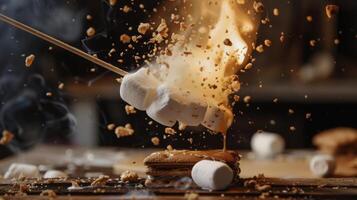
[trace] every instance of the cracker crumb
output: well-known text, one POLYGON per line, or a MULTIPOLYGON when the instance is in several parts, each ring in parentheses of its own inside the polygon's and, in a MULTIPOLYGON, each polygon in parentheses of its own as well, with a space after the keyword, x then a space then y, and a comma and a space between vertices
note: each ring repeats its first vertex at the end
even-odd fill
POLYGON ((310 46, 314 47, 315 45, 316 47, 316 40, 310 40, 309 42, 310 46))
POLYGON ((46 96, 50 97, 54 95, 50 92, 46 92, 46 96))
POLYGON ((92 20, 94 18, 89 14, 87 14, 86 17, 87 20, 92 20))
POLYGON ((125 110, 127 115, 134 114, 136 113, 136 111, 134 107, 130 105, 125 105, 125 110))
POLYGON ((173 128, 167 127, 165 129, 165 133, 169 135, 173 135, 177 133, 176 132, 173 128))
POLYGON ((0 145, 6 145, 10 143, 13 139, 14 138, 14 134, 11 132, 7 130, 3 130, 1 139, 0 140, 0 145))
POLYGON ((312 16, 306 16, 306 20, 309 22, 312 22, 313 20, 312 16))
POLYGON ((311 113, 306 113, 305 117, 306 119, 310 119, 311 117, 311 113))
POLYGON ((150 24, 148 23, 140 23, 137 30, 140 34, 145 35, 146 33, 150 28, 150 24))
POLYGON ((125 44, 128 43, 130 43, 131 39, 131 37, 126 34, 122 34, 120 37, 120 41, 125 44))
POLYGON ((107 181, 109 180, 109 176, 105 175, 101 175, 91 183, 91 186, 98 187, 98 186, 102 186, 106 185, 107 181))
POLYGON ((250 103, 251 101, 251 96, 245 96, 243 99, 244 102, 246 103, 250 103))
POLYGON ((186 129, 187 125, 181 122, 179 122, 179 124, 178 129, 181 130, 181 131, 186 129))
POLYGON ((279 9, 278 8, 274 8, 273 11, 273 15, 275 16, 279 16, 279 9))
POLYGON ((339 9, 340 8, 336 5, 330 4, 331 5, 326 5, 325 8, 326 14, 328 18, 332 18, 333 17, 338 13, 339 9))
POLYGON ((96 30, 92 27, 89 27, 86 32, 87 36, 90 37, 94 36, 96 34, 96 30))
POLYGON ((35 59, 35 55, 33 54, 31 54, 25 58, 25 66, 27 67, 31 67, 35 59))
POLYGON ((174 148, 170 145, 167 145, 166 149, 170 151, 174 150, 172 149, 174 148))
POLYGON ((232 46, 232 43, 230 39, 226 38, 223 43, 224 43, 224 45, 228 46, 232 46))
POLYGON ((58 89, 62 90, 64 87, 64 83, 59 83, 58 88, 58 89))
POLYGON ((264 48, 263 45, 260 45, 256 47, 256 51, 260 53, 264 52, 264 48))
POLYGON ((289 109, 288 112, 290 114, 294 114, 294 110, 293 109, 289 109))
POLYGON ((53 190, 47 189, 49 190, 45 190, 40 193, 40 196, 47 196, 50 198, 48 199, 52 199, 56 198, 57 195, 56 194, 53 190))
POLYGON ((112 6, 115 6, 117 2, 117 0, 109 0, 109 4, 112 6))
POLYGON ((117 137, 118 138, 123 137, 130 136, 134 134, 134 130, 132 129, 131 124, 127 123, 129 124, 127 124, 123 127, 124 126, 119 126, 115 128, 115 131, 114 131, 117 137))
POLYGON ((131 11, 131 7, 130 7, 126 5, 122 8, 122 9, 124 13, 127 13, 131 11))
POLYGON ((264 45, 268 47, 270 47, 272 44, 271 40, 267 39, 265 40, 264 41, 264 45))
POLYGON ((335 38, 337 39, 334 39, 334 44, 337 45, 340 43, 339 39, 335 38))
POLYGON ((248 70, 252 68, 253 64, 252 63, 248 63, 244 68, 244 70, 248 70))
POLYGON ((155 137, 151 138, 151 141, 153 145, 158 146, 160 143, 160 139, 158 137, 155 137))
POLYGON ((264 11, 264 5, 260 2, 254 1, 253 3, 253 7, 255 11, 255 12, 260 13, 264 11))
POLYGON ((184 198, 187 200, 198 200, 199 198, 199 194, 194 192, 188 192, 187 194, 186 192, 184 198))
POLYGON ((290 126, 289 129, 291 131, 296 131, 296 130, 295 126, 290 126))
POLYGON ((137 182, 138 178, 139 178, 137 173, 133 172, 129 170, 124 171, 122 174, 121 172, 120 179, 121 181, 126 182, 137 182))
POLYGON ((111 131, 115 129, 115 124, 113 123, 111 123, 107 125, 107 130, 111 131))

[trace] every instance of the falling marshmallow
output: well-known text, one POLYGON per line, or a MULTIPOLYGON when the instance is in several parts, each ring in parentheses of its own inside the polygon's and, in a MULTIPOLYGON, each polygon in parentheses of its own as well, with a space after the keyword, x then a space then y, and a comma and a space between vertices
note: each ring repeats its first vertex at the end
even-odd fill
POLYGON ((7 179, 18 178, 22 177, 31 178, 36 178, 40 177, 40 173, 37 166, 28 164, 14 163, 10 165, 10 166, 4 175, 4 178, 7 179))
POLYGON ((254 134, 251 140, 251 147, 253 151, 258 157, 263 158, 271 158, 283 152, 285 147, 285 142, 283 138, 279 135, 274 133, 264 132, 260 132, 254 134))
POLYGON ((151 118, 160 123, 167 126, 173 126, 177 120, 189 126, 195 126, 199 125, 202 121, 206 111, 207 105, 206 103, 192 94, 186 93, 175 88, 169 87, 165 85, 161 85, 157 90, 157 97, 147 110, 147 113, 151 118))
POLYGON ((48 170, 43 176, 43 178, 65 178, 69 176, 64 172, 57 170, 48 170))
POLYGON ((156 89, 160 82, 153 76, 149 72, 149 68, 140 68, 137 72, 126 75, 123 79, 120 88, 120 95, 122 99, 137 109, 142 111, 146 110, 153 101, 156 95, 156 89))
POLYGON ((230 126, 232 122, 233 118, 233 114, 231 110, 225 106, 223 105, 218 105, 214 103, 209 103, 204 118, 202 122, 202 125, 209 129, 213 131, 224 133, 226 132, 226 131, 230 126))
POLYGON ((233 180, 234 174, 232 169, 226 164, 222 162, 216 161, 207 160, 203 160, 198 162, 193 166, 191 173, 192 178, 197 185, 203 189, 210 190, 222 190, 226 188, 230 185, 233 180))
POLYGON ((310 169, 314 175, 315 175, 319 177, 327 177, 333 175, 334 172, 336 167, 336 162, 333 156, 329 155, 315 155, 310 161, 310 169))

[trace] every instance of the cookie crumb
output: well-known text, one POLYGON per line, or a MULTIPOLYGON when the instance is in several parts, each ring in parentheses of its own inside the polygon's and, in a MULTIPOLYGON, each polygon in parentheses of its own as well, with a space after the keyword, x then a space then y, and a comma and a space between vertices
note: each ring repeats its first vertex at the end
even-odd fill
POLYGON ((125 108, 126 114, 128 115, 137 113, 136 112, 136 111, 134 107, 130 105, 126 105, 125 108))
POLYGON ((31 67, 35 59, 35 55, 34 54, 30 54, 30 55, 26 57, 25 62, 25 66, 27 67, 31 67))
POLYGON ((0 140, 0 145, 6 145, 10 143, 13 139, 14 138, 14 134, 7 130, 5 130, 2 132, 2 136, 0 140))
POLYGON ((128 171, 124 171, 120 176, 120 180, 124 182, 136 182, 138 179, 139 178, 137 173, 127 170, 128 171))
POLYGON ((150 28, 150 24, 148 23, 140 23, 138 27, 138 29, 137 29, 140 34, 145 35, 146 33, 150 28))
POLYGON ((107 181, 109 180, 109 176, 105 175, 102 175, 100 176, 91 183, 91 186, 95 186, 95 187, 99 186, 103 186, 106 185, 107 181))
POLYGON ((325 8, 326 14, 328 18, 332 18, 333 17, 338 13, 339 9, 340 8, 336 5, 330 4, 331 5, 326 5, 325 8))
POLYGON ((128 43, 130 43, 131 39, 131 37, 126 34, 122 34, 120 37, 120 41, 125 44, 128 43))
POLYGON ((160 143, 160 139, 158 137, 155 137, 151 138, 151 141, 153 145, 158 146, 160 143))
POLYGON ((134 130, 132 128, 131 124, 127 123, 129 124, 127 124, 123 127, 124 126, 119 126, 114 130, 116 131, 114 131, 117 137, 118 138, 123 137, 130 136, 134 134, 134 130))
POLYGON ((173 128, 167 127, 165 129, 165 133, 169 135, 173 135, 177 133, 176 132, 173 128))
POLYGON ((87 36, 90 37, 94 36, 96 34, 96 30, 92 27, 89 27, 86 32, 87 36))

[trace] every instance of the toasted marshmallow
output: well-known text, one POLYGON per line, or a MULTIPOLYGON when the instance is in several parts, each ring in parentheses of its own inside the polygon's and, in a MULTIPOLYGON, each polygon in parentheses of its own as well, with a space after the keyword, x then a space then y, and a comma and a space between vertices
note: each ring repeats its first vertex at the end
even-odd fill
POLYGON ((209 103, 204 118, 202 122, 202 125, 211 130, 217 132, 225 133, 226 131, 230 126, 232 122, 233 118, 233 114, 231 110, 227 107, 223 105, 219 105, 213 102, 209 103))
POLYGON ((149 68, 140 68, 139 70, 133 73, 126 75, 123 79, 120 88, 120 95, 122 99, 137 109, 142 111, 146 110, 153 101, 156 95, 156 89, 159 84, 159 80, 149 73, 149 68))
POLYGON ((216 161, 207 160, 203 160, 198 162, 193 166, 191 173, 192 178, 197 185, 203 189, 210 190, 222 190, 226 188, 230 185, 233 180, 234 174, 232 169, 226 164, 222 162, 216 161))
POLYGON ((4 175, 4 178, 7 179, 18 178, 22 177, 31 178, 36 178, 40 177, 40 173, 37 166, 28 164, 14 163, 10 165, 10 166, 4 175))
POLYGON ((172 87, 168 87, 167 85, 160 85, 157 90, 157 97, 147 110, 147 114, 153 119, 158 122, 166 126, 172 126, 178 121, 179 121, 186 125, 191 126, 195 126, 199 125, 202 121, 206 111, 207 105, 203 100, 197 97, 192 94, 184 92, 172 87))
POLYGON ((43 176, 43 178, 65 178, 69 176, 64 172, 57 170, 48 170, 43 176))
POLYGON ((336 167, 336 162, 333 156, 329 155, 315 155, 310 161, 310 169, 313 174, 319 177, 327 177, 333 175, 334 172, 336 167))
POLYGON ((283 152, 285 146, 285 142, 283 138, 279 135, 275 133, 264 132, 260 132, 254 134, 251 140, 251 147, 253 151, 258 157, 263 158, 271 158, 283 152))

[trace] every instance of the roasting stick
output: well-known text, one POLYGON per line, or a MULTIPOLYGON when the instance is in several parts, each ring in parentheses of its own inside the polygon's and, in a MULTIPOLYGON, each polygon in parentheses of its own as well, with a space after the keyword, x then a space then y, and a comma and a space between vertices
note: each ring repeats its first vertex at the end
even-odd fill
POLYGON ((15 20, 0 13, 0 21, 2 21, 15 27, 31 34, 44 40, 48 42, 64 49, 85 59, 111 71, 122 76, 125 76, 128 72, 125 71, 111 64, 104 61, 84 52, 79 49, 72 46, 68 44, 39 31, 24 24, 15 20))

